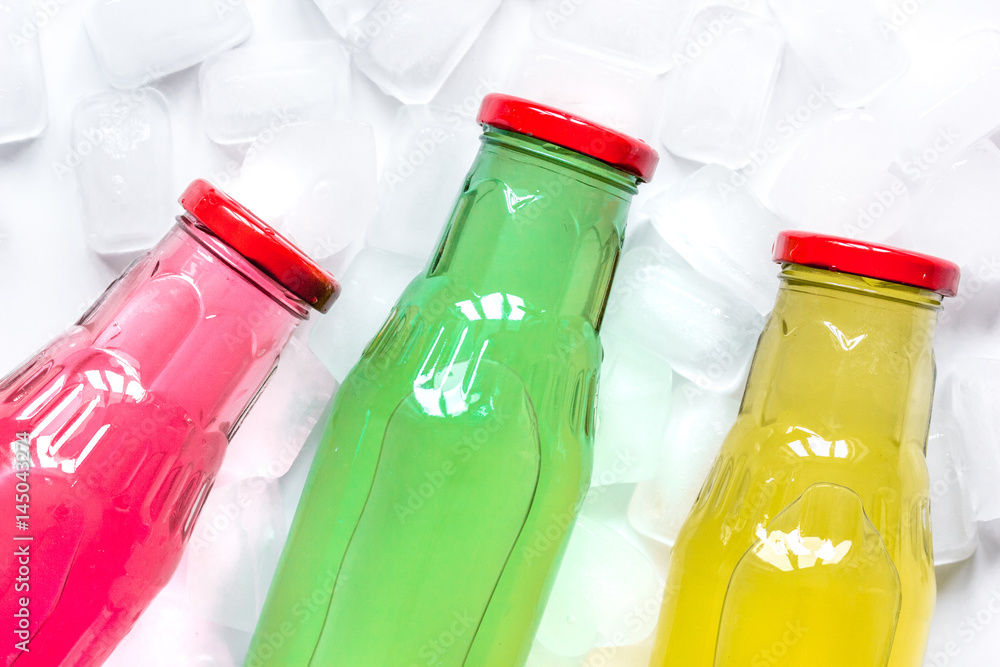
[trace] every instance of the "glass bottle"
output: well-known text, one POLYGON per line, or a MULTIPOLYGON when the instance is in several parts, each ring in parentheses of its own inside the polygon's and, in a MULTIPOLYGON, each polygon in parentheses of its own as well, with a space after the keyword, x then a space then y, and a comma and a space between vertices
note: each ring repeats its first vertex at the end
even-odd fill
POLYGON ((4 499, 0 535, 5 547, 0 563, 5 664, 21 667, 101 664, 172 575, 241 417, 269 377, 287 340, 313 307, 324 312, 336 296, 336 282, 258 218, 204 181, 195 181, 180 199, 186 211, 167 235, 118 279, 82 319, 0 383, 0 441, 8 454, 0 458, 0 494, 4 499))
POLYGON ((736 424, 730 432, 673 549, 652 666, 704 667, 781 665, 917 667, 921 664, 936 596, 930 527, 928 475, 924 457, 935 382, 933 337, 943 297, 956 294, 959 267, 942 260, 892 248, 813 234, 784 232, 775 245, 775 260, 783 263, 779 296, 759 343, 736 424))
POLYGON ((567 537, 591 478, 594 410, 601 354, 598 332, 621 246, 630 201, 640 181, 650 178, 658 157, 646 144, 560 111, 505 95, 486 97, 479 118, 484 128, 481 148, 428 269, 411 283, 342 386, 311 471, 245 664, 257 665, 523 665, 567 537))

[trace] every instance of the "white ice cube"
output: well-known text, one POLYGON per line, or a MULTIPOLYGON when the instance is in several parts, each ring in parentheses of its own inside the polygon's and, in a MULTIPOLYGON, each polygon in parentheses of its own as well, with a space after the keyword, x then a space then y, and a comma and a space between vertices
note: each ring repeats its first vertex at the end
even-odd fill
POLYGON ((243 163, 239 180, 231 189, 238 200, 289 237, 311 257, 319 259, 330 257, 363 236, 376 207, 377 193, 377 170, 374 131, 367 123, 343 120, 335 120, 319 123, 303 123, 286 126, 261 134, 250 148, 243 163))
POLYGON ((622 256, 610 297, 604 328, 670 363, 674 370, 702 386, 722 390, 734 389, 748 366, 764 323, 763 317, 748 303, 724 287, 692 269, 647 224, 644 228, 636 228, 622 256))
POLYGON ((48 117, 44 75, 36 19, 35 6, 32 0, 6 0, 0 3, 0 144, 24 140, 38 136, 46 127, 48 117))
POLYGON ((589 52, 601 57, 617 60, 657 73, 665 72, 673 63, 672 56, 679 34, 686 25, 693 2, 688 0, 542 0, 535 3, 533 26, 538 34, 576 49, 589 52))
POLYGON ((584 656, 561 656, 554 653, 548 649, 536 639, 535 639, 524 667, 585 667, 584 656))
POLYGON ((95 0, 86 17, 85 25, 101 68, 110 83, 117 88, 133 88, 197 64, 209 57, 239 44, 248 38, 253 28, 251 19, 243 0, 95 0))
POLYGON ((220 628, 194 614, 184 589, 173 585, 176 578, 157 596, 104 664, 104 667, 223 667, 236 667, 237 663, 231 653, 220 628))
POLYGON ((302 41, 274 43, 231 50, 208 59, 202 65, 200 72, 200 86, 205 130, 210 139, 221 144, 233 144, 251 142, 266 129, 276 130, 281 127, 300 122, 323 121, 346 116, 350 97, 350 71, 348 57, 340 45, 333 41, 302 41))
POLYGON ((782 25, 790 45, 809 69, 817 81, 828 89, 835 104, 843 108, 861 107, 905 73, 909 65, 909 56, 900 38, 879 13, 872 0, 770 0, 771 7, 782 25))
POLYGON ((558 108, 650 142, 654 135, 657 108, 660 102, 661 88, 657 79, 647 72, 610 63, 540 41, 534 41, 521 55, 513 67, 504 92, 558 108))
POLYGON ((952 405, 966 445, 965 454, 973 506, 978 521, 991 521, 1000 517, 1000 489, 997 482, 1000 478, 1000 360, 971 357, 966 357, 955 366, 952 382, 952 405))
POLYGON ((425 261, 408 256, 369 247, 360 252, 351 263, 342 279, 343 294, 327 314, 321 317, 311 333, 310 345, 317 356, 327 367, 340 383, 357 362, 368 343, 377 333, 386 320, 396 302, 406 287, 424 267, 425 261))
POLYGON ((654 475, 660 454, 660 447, 669 415, 673 373, 669 364, 634 347, 612 333, 605 331, 601 336, 604 352, 597 410, 592 486, 638 482, 654 475))
POLYGON ((377 4, 378 0, 313 0, 330 24, 342 38, 347 36, 350 25, 364 18, 377 4))
POLYGON ((406 105, 399 110, 390 141, 389 151, 379 184, 379 207, 367 236, 369 245, 426 260, 436 248, 480 145, 481 127, 460 115, 424 106, 406 105))
POLYGON ((348 38, 351 42, 356 66, 386 93, 405 103, 425 103, 431 100, 468 50, 499 5, 501 0, 380 0, 367 16, 350 26, 348 38))
POLYGON ((223 464, 223 471, 236 478, 258 477, 275 478, 284 475, 290 468, 319 419, 336 388, 336 382, 323 365, 299 337, 293 337, 282 351, 278 365, 237 430, 228 448, 223 464))
POLYGON ((688 382, 675 388, 670 421, 662 447, 661 461, 655 478, 638 484, 629 507, 628 517, 631 524, 639 533, 672 546, 698 495, 720 450, 723 441, 736 419, 739 403, 732 397, 702 390, 688 382))
POLYGON ((930 482, 931 514, 935 565, 944 565, 962 561, 972 556, 977 546, 977 524, 972 505, 967 477, 968 471, 964 457, 964 444, 960 430, 951 413, 940 410, 936 404, 928 439, 926 456, 930 482))
POLYGON ((187 588, 192 610, 200 617, 218 624, 247 632, 253 631, 278 561, 287 531, 281 497, 276 481, 256 477, 217 487, 210 493, 194 529, 188 551, 187 588))
POLYGON ((991 255, 1000 254, 1000 225, 996 225, 996 215, 1000 208, 1000 151, 991 140, 981 140, 959 155, 956 160, 929 177, 926 187, 916 198, 913 215, 907 226, 908 235, 915 249, 935 254, 965 266, 978 264, 991 255))
POLYGON ((891 169, 897 154, 890 123, 863 111, 842 111, 810 130, 779 172, 768 195, 770 206, 798 227, 812 231, 873 241, 884 241, 900 229, 909 214, 911 197, 909 185, 891 169))
POLYGON ((641 216, 648 219, 664 239, 695 268, 729 288, 752 304, 761 314, 771 311, 778 286, 777 269, 771 259, 771 250, 778 233, 789 226, 764 206, 747 186, 745 177, 719 165, 708 165, 647 202, 641 210, 641 216))
POLYGON ((868 110, 877 117, 892 120, 895 140, 899 145, 898 169, 911 187, 923 183, 934 170, 954 160, 958 153, 979 140, 993 133, 1000 125, 1000 32, 993 30, 979 30, 957 41, 924 51, 906 76, 888 89, 868 106, 868 110))
POLYGON ((169 109, 163 96, 151 87, 132 91, 101 93, 84 99, 74 108, 72 118, 72 138, 69 153, 61 167, 75 172, 82 206, 83 220, 87 240, 92 249, 101 254, 116 254, 146 249, 155 244, 173 223, 173 148, 169 109))
POLYGON ((728 7, 711 7, 697 13, 676 57, 677 65, 666 77, 664 124, 661 136, 664 145, 675 155, 700 162, 714 162, 739 169, 749 163, 751 150, 756 146, 777 76, 784 47, 784 39, 776 23, 769 19, 728 7))
POLYGON ((660 601, 662 594, 662 585, 653 566, 644 554, 619 533, 602 523, 581 515, 574 528, 538 630, 537 640, 556 656, 581 656, 596 646, 617 643, 625 645, 640 642, 654 629, 656 618, 636 617, 635 610, 660 601))
POLYGON ((529 22, 532 0, 514 0, 510 2, 503 2, 487 23, 480 35, 431 101, 432 106, 457 114, 469 120, 474 121, 481 106, 482 99, 491 92, 509 92, 505 86, 513 66, 519 56, 532 42, 534 38, 529 22))

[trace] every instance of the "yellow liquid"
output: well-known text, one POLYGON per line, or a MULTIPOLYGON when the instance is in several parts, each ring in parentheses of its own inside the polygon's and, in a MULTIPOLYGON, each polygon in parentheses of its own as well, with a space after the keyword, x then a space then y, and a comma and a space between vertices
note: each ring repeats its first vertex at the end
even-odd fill
POLYGON ((759 345, 737 423, 731 431, 674 548, 652 663, 653 667, 766 667, 772 665, 806 665, 813 667, 919 667, 922 663, 935 597, 929 514, 929 489, 924 455, 935 376, 932 343, 941 298, 923 290, 827 271, 786 264, 781 292, 759 345))

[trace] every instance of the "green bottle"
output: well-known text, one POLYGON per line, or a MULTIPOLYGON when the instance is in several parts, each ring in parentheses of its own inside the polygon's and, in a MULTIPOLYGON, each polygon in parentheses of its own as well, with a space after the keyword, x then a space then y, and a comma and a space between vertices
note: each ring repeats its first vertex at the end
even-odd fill
POLYGON ((572 524, 590 483, 596 394, 602 353, 598 332, 621 247, 631 197, 656 168, 657 154, 646 144, 558 110, 509 96, 489 95, 478 116, 484 128, 483 143, 429 268, 411 283, 342 386, 313 465, 246 661, 245 666, 317 667, 516 666, 524 664, 572 524))

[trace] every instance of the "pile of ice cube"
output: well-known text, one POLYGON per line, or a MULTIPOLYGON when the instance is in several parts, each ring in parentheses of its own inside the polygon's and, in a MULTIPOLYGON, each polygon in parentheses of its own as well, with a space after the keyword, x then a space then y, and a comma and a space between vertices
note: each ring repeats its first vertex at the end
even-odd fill
POLYGON ((108 664, 235 665, 242 661, 332 396, 409 281, 425 267, 479 145, 474 115, 484 94, 500 90, 555 105, 640 137, 664 154, 659 174, 638 196, 606 319, 593 481, 528 662, 534 667, 646 666, 671 546, 733 419, 754 347, 779 285, 769 249, 779 229, 800 228, 892 243, 955 259, 966 269, 963 291, 942 316, 939 344, 940 380, 929 446, 936 561, 943 566, 974 555, 980 523, 1000 519, 1000 174, 1000 12, 987 2, 933 3, 885 0, 261 0, 97 0, 53 18, 26 0, 1 0, 0 16, 0 143, 27 142, 49 129, 56 177, 73 174, 80 203, 80 235, 101 255, 133 253, 152 246, 171 222, 174 195, 189 177, 207 174, 339 275, 345 291, 331 312, 295 338, 256 408, 237 434, 180 570, 108 664), (39 33, 61 20, 77 20, 93 48, 72 65, 59 61, 60 82, 73 78, 73 67, 99 69, 106 83, 80 97, 71 113, 48 107, 39 33))

